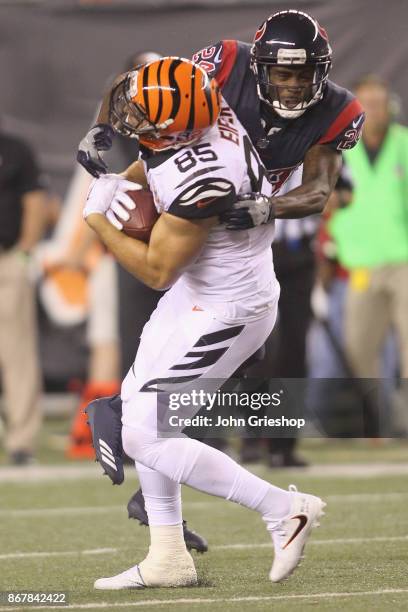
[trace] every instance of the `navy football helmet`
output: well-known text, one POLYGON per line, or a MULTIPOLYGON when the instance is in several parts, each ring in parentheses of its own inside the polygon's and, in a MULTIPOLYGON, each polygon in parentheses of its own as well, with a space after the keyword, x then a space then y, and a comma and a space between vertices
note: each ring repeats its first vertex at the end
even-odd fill
POLYGON ((330 69, 332 52, 326 32, 315 19, 303 12, 294 10, 284 10, 276 13, 269 17, 259 28, 255 35, 251 53, 251 67, 257 80, 258 92, 260 99, 272 107, 282 117, 291 119, 299 117, 311 106, 321 100, 330 69), (290 75, 290 71, 301 71, 308 76, 308 83, 303 75, 303 82, 283 84, 274 82, 271 66, 276 66, 290 75))

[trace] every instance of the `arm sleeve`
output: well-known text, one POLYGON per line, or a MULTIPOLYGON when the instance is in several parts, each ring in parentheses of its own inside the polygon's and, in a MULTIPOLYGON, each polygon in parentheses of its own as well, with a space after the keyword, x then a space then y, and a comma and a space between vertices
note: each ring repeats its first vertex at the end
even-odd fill
POLYGON ((192 56, 192 61, 204 69, 208 73, 210 77, 215 77, 221 89, 227 81, 235 62, 238 49, 237 41, 233 40, 224 40, 205 48, 199 51, 192 56))
POLYGON ((334 150, 341 151, 351 149, 356 145, 360 138, 365 117, 363 109, 357 99, 353 98, 339 113, 326 132, 321 138, 318 143, 327 145, 334 150))
POLYGON ((179 192, 169 207, 167 212, 176 216, 188 219, 202 219, 217 216, 231 208, 236 199, 236 190, 234 184, 226 178, 208 177, 192 183, 184 189, 179 192))

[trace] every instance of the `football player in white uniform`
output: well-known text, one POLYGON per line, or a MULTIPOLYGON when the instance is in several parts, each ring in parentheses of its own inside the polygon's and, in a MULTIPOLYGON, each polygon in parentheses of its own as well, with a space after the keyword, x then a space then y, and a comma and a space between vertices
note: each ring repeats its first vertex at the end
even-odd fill
MULTIPOLYGON (((172 57, 147 64, 125 75, 111 93, 110 119, 113 128, 130 136, 138 136, 143 152, 144 173, 160 216, 153 228, 149 244, 128 237, 120 231, 120 216, 125 219, 133 205, 125 191, 136 187, 119 176, 103 176, 92 184, 84 211, 86 220, 122 265, 144 283, 156 289, 171 288, 164 296, 144 329, 136 359, 122 385, 123 423, 122 438, 124 451, 135 460, 149 519, 151 543, 147 557, 137 565, 115 576, 96 580, 95 589, 112 589, 191 585, 197 582, 196 569, 183 539, 180 484, 185 484, 204 492, 236 502, 260 513, 272 538, 275 554, 270 576, 273 583, 287 578, 298 564, 307 538, 322 513, 324 504, 319 498, 293 490, 285 491, 253 475, 222 452, 181 434, 171 437, 159 437, 157 409, 162 397, 160 390, 188 390, 199 385, 212 392, 266 341, 275 323, 279 293, 279 286, 274 274, 271 249, 273 222, 247 230, 228 232, 218 216, 230 208, 237 197, 254 192, 270 195, 271 189, 264 175, 263 167, 245 131, 232 111, 221 99, 216 82, 190 61, 172 57)), ((191 404, 184 410, 192 417, 199 408, 191 404)))

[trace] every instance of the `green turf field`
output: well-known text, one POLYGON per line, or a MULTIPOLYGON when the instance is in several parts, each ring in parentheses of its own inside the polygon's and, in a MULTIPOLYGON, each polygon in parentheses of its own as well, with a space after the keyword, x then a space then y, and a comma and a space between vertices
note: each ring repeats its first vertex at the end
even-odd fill
MULTIPOLYGON (((286 487, 293 482, 301 489, 321 496, 329 503, 321 528, 316 530, 306 550, 306 558, 296 573, 285 584, 273 585, 267 581, 273 553, 261 518, 246 509, 184 488, 184 514, 191 526, 205 534, 209 541, 211 551, 195 558, 201 584, 197 588, 108 592, 94 591, 92 587, 94 579, 120 572, 143 558, 148 542, 148 530, 127 519, 125 505, 138 483, 129 472, 122 487, 112 487, 106 478, 89 476, 75 479, 53 478, 46 480, 4 479, 5 468, 0 468, 0 590, 27 590, 68 591, 71 610, 133 610, 224 610, 343 610, 408 610, 408 498, 407 475, 366 476, 358 464, 370 456, 373 464, 380 461, 400 465, 408 456, 407 446, 395 443, 378 449, 363 444, 334 442, 315 445, 305 442, 304 454, 325 465, 328 456, 347 467, 347 476, 325 474, 321 476, 315 468, 313 475, 270 470, 256 465, 254 471, 278 485, 286 487), (356 466, 356 476, 347 464, 351 462, 356 466)), ((1 605, 0 610, 11 609, 1 605)))

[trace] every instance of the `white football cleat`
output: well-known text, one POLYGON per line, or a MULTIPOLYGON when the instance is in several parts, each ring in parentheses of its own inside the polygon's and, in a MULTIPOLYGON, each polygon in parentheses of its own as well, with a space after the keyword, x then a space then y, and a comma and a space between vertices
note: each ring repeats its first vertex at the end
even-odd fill
POLYGON ((146 586, 140 573, 138 564, 135 566, 115 576, 105 578, 101 578, 95 581, 94 586, 95 589, 106 590, 113 590, 132 589, 143 588, 146 586))
POLYGON ((310 534, 313 527, 319 526, 319 518, 324 515, 323 509, 327 505, 321 499, 315 496, 298 492, 294 485, 290 485, 289 489, 292 493, 292 497, 291 508, 289 514, 281 520, 268 522, 264 517, 267 523, 267 527, 271 534, 275 551, 275 558, 269 575, 271 582, 279 582, 290 576, 300 562, 306 542, 310 534))

